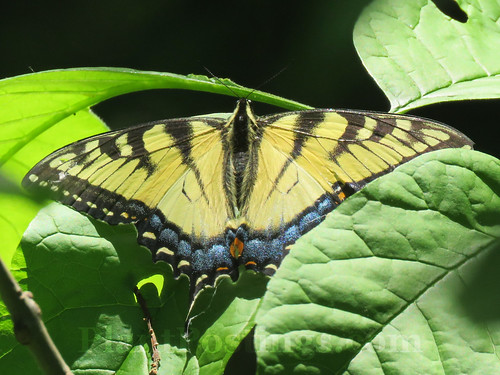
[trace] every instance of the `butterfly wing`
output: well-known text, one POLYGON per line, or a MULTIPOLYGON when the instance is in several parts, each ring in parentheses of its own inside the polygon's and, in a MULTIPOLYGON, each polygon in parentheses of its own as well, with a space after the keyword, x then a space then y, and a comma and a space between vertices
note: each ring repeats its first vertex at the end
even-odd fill
POLYGON ((247 174, 244 182, 245 202, 242 212, 249 229, 248 236, 242 263, 252 265, 264 272, 271 273, 276 269, 286 252, 284 248, 317 224, 344 199, 377 177, 390 171, 399 165, 423 153, 437 149, 453 147, 472 147, 472 142, 461 133, 445 125, 416 117, 368 112, 321 110, 311 110, 258 118, 258 125, 260 134, 252 152, 256 154, 254 170, 247 174))
POLYGON ((152 250, 154 260, 164 260, 172 264, 175 274, 184 273, 190 276, 192 297, 206 284, 213 284, 218 275, 228 273, 236 277, 239 264, 272 275, 286 253, 287 246, 316 225, 345 198, 378 176, 422 153, 446 147, 471 147, 473 142, 457 131, 445 125, 414 117, 351 111, 316 110, 287 113, 255 119, 247 101, 242 101, 230 119, 200 118, 170 120, 94 136, 62 148, 41 161, 28 173, 23 182, 26 187, 45 190, 56 200, 111 224, 135 223, 139 232, 138 242, 152 250), (244 169, 242 182, 237 182, 233 162, 233 148, 238 139, 230 139, 233 128, 242 125, 240 109, 244 109, 254 138, 250 140, 244 169))
POLYGON ((196 267, 198 274, 229 265, 231 260, 219 255, 216 244, 224 244, 223 231, 228 220, 234 217, 234 198, 231 191, 231 178, 226 174, 228 159, 226 139, 224 135, 226 120, 210 118, 194 118, 165 121, 102 134, 79 141, 54 152, 36 165, 26 176, 23 183, 28 189, 41 189, 49 192, 51 197, 82 212, 112 224, 135 223, 139 233, 138 241, 152 251, 154 260, 162 259, 172 263, 176 275, 180 272, 191 274, 196 267))

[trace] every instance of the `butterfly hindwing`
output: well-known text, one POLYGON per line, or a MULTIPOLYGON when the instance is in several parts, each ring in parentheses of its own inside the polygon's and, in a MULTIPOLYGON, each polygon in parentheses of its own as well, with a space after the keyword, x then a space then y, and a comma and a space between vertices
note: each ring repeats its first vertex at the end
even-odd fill
POLYGON ((206 285, 212 285, 220 274, 229 274, 236 279, 239 265, 271 275, 276 270, 291 244, 301 235, 320 223, 324 217, 347 197, 375 178, 418 155, 432 150, 450 147, 472 147, 472 142, 459 132, 445 125, 416 117, 380 113, 340 110, 315 110, 286 113, 262 117, 255 117, 248 100, 240 100, 234 113, 228 118, 198 117, 163 121, 97 135, 74 143, 54 152, 40 162, 28 173, 23 182, 26 187, 46 190, 54 199, 110 224, 135 223, 139 233, 138 242, 151 250, 154 261, 163 260, 172 264, 175 276, 185 272, 191 279, 193 296, 206 285))

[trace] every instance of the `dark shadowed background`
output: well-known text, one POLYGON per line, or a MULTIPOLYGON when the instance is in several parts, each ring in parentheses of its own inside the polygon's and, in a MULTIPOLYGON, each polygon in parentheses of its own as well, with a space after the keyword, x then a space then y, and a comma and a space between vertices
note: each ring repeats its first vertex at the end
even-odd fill
MULTIPOLYGON (((243 1, 149 1, 46 2, 16 1, 0 5, 0 39, 1 43, 0 78, 49 69, 106 66, 170 72, 206 74, 205 65, 218 77, 226 77, 248 87, 257 87, 284 68, 283 72, 260 89, 320 108, 344 108, 388 111, 389 102, 365 70, 353 46, 352 32, 356 19, 370 0, 295 2, 243 1)), ((158 90, 125 95, 102 103, 93 109, 113 128, 123 127, 158 119, 216 112, 232 112, 235 101, 235 97, 175 90, 158 90)), ((499 155, 496 138, 492 133, 497 125, 498 101, 465 102, 440 104, 410 112, 445 122, 463 131, 475 141, 477 150, 499 155)), ((453 0, 435 0, 441 8, 453 15, 453 0)), ((282 109, 256 105, 257 115, 278 112, 282 109)))

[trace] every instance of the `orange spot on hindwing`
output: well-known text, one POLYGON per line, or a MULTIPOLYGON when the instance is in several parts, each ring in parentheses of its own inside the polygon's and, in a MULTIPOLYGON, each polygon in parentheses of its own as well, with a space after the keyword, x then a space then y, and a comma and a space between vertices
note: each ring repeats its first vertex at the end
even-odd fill
POLYGON ((242 254, 244 248, 244 244, 240 239, 236 238, 235 238, 231 244, 230 247, 230 253, 233 258, 238 259, 242 254))

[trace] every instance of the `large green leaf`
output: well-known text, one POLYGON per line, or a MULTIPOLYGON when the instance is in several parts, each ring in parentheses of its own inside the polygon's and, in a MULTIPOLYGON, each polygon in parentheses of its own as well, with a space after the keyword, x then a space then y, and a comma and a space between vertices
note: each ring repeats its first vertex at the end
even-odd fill
POLYGON ((500 161, 490 156, 473 151, 459 150, 444 150, 421 156, 373 182, 341 205, 315 230, 300 238, 271 280, 257 317, 256 342, 261 373, 278 374, 338 374, 346 370, 346 374, 500 374, 500 359, 497 354, 500 344, 500 282, 498 270, 500 265, 500 161))
POLYGON ((431 0, 374 0, 363 12, 356 24, 354 32, 354 43, 364 65, 391 101, 391 111, 400 112, 432 103, 455 100, 500 98, 500 26, 498 22, 500 15, 500 3, 496 0, 457 0, 458 5, 469 15, 466 23, 461 23, 443 14, 431 0))
MULTIPOLYGON (((202 293, 189 316, 189 288, 187 276, 174 281, 170 266, 163 262, 153 264, 150 251, 136 244, 136 229, 132 226, 111 226, 88 218, 67 207, 54 203, 41 211, 26 231, 22 243, 22 252, 13 260, 13 268, 22 285, 33 293, 43 312, 43 320, 64 358, 75 374, 106 374, 110 372, 141 374, 148 374, 149 337, 142 312, 134 299, 133 288, 141 280, 156 274, 164 277, 165 282, 159 297, 153 284, 147 284, 142 287, 150 308, 162 359, 159 374, 222 374, 228 359, 254 325, 254 318, 267 282, 267 277, 250 272, 243 274, 236 284, 225 278, 219 284, 217 290, 211 289, 202 293), (189 322, 189 335, 185 334, 185 321, 189 322)), ((2 370, 8 373, 39 374, 38 366, 31 360, 26 348, 15 341, 10 323, 0 325, 0 356, 2 370)))

